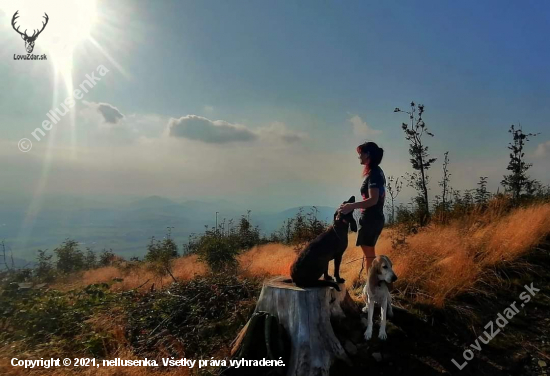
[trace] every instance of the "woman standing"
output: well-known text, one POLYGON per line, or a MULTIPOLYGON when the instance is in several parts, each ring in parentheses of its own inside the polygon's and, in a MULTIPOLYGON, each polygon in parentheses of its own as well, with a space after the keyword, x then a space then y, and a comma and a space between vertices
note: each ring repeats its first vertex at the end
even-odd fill
POLYGON ((376 256, 375 251, 375 245, 380 235, 385 223, 384 211, 385 191, 386 180, 384 173, 380 167, 383 156, 383 149, 373 142, 367 142, 360 145, 356 149, 359 155, 360 163, 364 165, 363 174, 365 178, 361 186, 360 190, 363 200, 355 203, 342 204, 339 209, 344 215, 356 209, 360 209, 361 211, 358 228, 356 245, 361 247, 367 261, 366 266, 368 272, 373 260, 376 256))

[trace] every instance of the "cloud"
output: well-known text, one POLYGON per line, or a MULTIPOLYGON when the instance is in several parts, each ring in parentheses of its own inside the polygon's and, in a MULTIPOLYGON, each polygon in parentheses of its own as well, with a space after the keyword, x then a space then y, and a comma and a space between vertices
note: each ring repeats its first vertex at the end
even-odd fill
POLYGON ((535 155, 538 157, 544 157, 548 155, 550 155, 550 141, 547 141, 538 145, 535 151, 535 155))
POLYGON ((274 122, 269 125, 265 127, 260 128, 258 131, 259 136, 263 138, 270 139, 279 139, 286 143, 293 143, 303 141, 308 136, 304 133, 300 132, 296 132, 289 130, 285 124, 280 122, 274 122))
POLYGON ((119 120, 124 119, 124 115, 114 106, 110 104, 106 103, 99 103, 84 101, 81 102, 87 106, 96 110, 102 115, 104 123, 117 124, 119 120))
POLYGON ((222 120, 211 120, 205 117, 197 115, 188 115, 177 118, 170 118, 153 114, 130 114, 124 115, 115 107, 107 103, 98 103, 83 101, 84 106, 79 112, 79 124, 86 126, 83 132, 88 132, 87 137, 89 141, 93 135, 102 139, 109 138, 115 141, 133 142, 139 139, 144 140, 151 138, 167 137, 192 140, 210 144, 222 144, 236 142, 243 142, 251 144, 257 141, 274 145, 294 144, 306 140, 307 134, 300 132, 292 131, 283 122, 273 122, 253 129, 242 124, 232 123, 222 120))
POLYGON ((109 104, 105 103, 99 103, 97 107, 97 109, 103 116, 106 123, 116 124, 119 120, 124 118, 124 115, 115 107, 109 104))
POLYGON ((382 131, 371 128, 370 126, 357 115, 354 116, 348 120, 353 126, 353 132, 356 136, 360 136, 365 137, 378 135, 382 133, 382 131))
POLYGON ((79 138, 87 146, 96 145, 101 146, 121 144, 127 145, 142 140, 165 137, 166 127, 169 117, 156 114, 139 114, 131 113, 122 115, 116 107, 106 103, 98 103, 82 101, 82 105, 76 113, 77 118, 76 123, 79 128, 79 138), (110 121, 116 120, 115 124, 110 121))
POLYGON ((233 142, 249 142, 254 141, 258 138, 257 134, 242 125, 229 123, 221 120, 212 121, 203 117, 195 115, 188 115, 177 119, 171 118, 168 123, 169 132, 170 136, 175 137, 184 138, 201 141, 207 143, 214 143, 219 144, 233 142))

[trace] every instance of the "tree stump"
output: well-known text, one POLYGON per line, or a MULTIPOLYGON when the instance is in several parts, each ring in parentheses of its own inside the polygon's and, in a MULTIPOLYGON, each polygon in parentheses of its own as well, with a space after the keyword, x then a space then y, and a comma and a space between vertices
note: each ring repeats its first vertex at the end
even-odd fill
POLYGON ((291 343, 290 358, 287 367, 287 376, 329 376, 329 370, 335 359, 339 359, 351 365, 351 363, 343 347, 335 335, 330 321, 331 317, 338 319, 347 318, 341 305, 349 296, 343 284, 340 284, 341 292, 329 287, 323 287, 301 288, 292 283, 289 277, 279 276, 264 282, 262 290, 254 312, 264 311, 276 316, 286 331, 291 343))

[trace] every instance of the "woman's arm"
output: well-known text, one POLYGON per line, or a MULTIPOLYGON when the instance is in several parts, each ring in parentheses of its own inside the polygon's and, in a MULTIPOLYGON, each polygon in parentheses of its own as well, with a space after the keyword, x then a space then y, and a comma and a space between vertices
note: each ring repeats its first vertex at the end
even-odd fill
POLYGON ((379 188, 369 188, 368 190, 369 194, 369 198, 366 199, 352 204, 350 205, 353 205, 353 209, 364 209, 368 208, 377 204, 379 197, 379 188))
POLYGON ((375 169, 370 175, 365 183, 368 184, 368 188, 369 198, 359 201, 355 203, 350 203, 342 204, 339 209, 343 214, 347 214, 355 209, 366 209, 373 206, 377 204, 379 199, 380 193, 380 188, 384 188, 385 180, 379 169, 375 169))
POLYGON ((368 193, 369 191, 369 198, 365 199, 365 200, 353 203, 348 203, 340 205, 339 210, 341 210, 343 214, 347 214, 355 209, 365 209, 375 205, 378 201, 379 197, 379 188, 369 188, 368 193))

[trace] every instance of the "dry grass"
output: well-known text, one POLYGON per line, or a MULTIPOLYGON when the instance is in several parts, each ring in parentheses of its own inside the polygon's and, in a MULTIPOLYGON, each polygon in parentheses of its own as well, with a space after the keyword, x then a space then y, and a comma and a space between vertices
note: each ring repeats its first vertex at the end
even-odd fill
POLYGON ((296 253, 292 247, 277 243, 252 247, 250 250, 238 256, 238 260, 243 274, 246 276, 254 275, 255 276, 289 275, 290 267, 296 255, 296 253))
MULTIPOLYGON (((112 266, 104 267, 86 271, 82 275, 73 276, 52 286, 54 288, 65 291, 71 289, 84 287, 90 284, 106 282, 112 281, 115 278, 121 278, 122 282, 117 283, 113 285, 113 290, 118 291, 126 291, 132 289, 139 288, 142 290, 149 288, 154 283, 156 287, 161 288, 170 285, 173 281, 171 275, 160 276, 156 275, 153 271, 148 268, 147 264, 140 264, 134 267, 128 267, 124 268, 112 266)), ((207 269, 205 265, 197 260, 196 254, 175 259, 172 264, 172 274, 178 280, 187 280, 191 279, 196 275, 202 275, 206 273, 207 269)))
POLYGON ((503 263, 513 265, 516 260, 542 241, 550 234, 550 203, 517 209, 506 215, 496 216, 494 211, 489 210, 484 216, 476 213, 446 225, 434 225, 407 239, 409 246, 401 250, 388 249, 386 254, 392 259, 400 279, 397 286, 404 291, 417 291, 416 300, 439 307, 445 306, 446 300, 466 291, 475 291, 476 283, 484 280, 487 273, 503 263))

